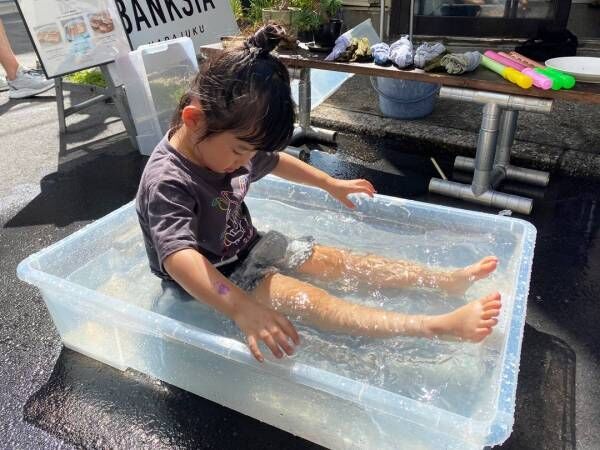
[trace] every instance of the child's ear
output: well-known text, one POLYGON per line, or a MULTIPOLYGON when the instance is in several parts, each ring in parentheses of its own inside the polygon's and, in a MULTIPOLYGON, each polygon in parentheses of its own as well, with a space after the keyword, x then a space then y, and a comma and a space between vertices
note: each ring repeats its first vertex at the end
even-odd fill
POLYGON ((204 121, 204 113, 200 105, 196 104, 191 104, 183 108, 181 115, 182 120, 185 126, 193 130, 200 128, 204 121))

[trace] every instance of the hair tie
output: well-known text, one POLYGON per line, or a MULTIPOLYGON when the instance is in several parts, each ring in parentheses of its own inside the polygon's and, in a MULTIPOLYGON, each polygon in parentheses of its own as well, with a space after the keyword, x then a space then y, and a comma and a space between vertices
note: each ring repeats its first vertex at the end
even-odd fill
POLYGON ((245 41, 246 48, 253 54, 256 53, 256 56, 268 54, 275 49, 281 40, 285 38, 286 32, 284 28, 277 24, 272 23, 262 27, 254 33, 255 34, 245 41))

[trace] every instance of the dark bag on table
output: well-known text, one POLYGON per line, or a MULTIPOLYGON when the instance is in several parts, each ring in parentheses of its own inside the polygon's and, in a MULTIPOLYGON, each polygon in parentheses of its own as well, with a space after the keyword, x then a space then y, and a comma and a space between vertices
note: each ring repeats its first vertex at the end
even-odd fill
POLYGON ((578 39, 573 33, 566 29, 560 30, 544 30, 539 33, 538 37, 528 40, 523 44, 514 48, 517 52, 534 60, 539 61, 545 61, 552 58, 567 56, 575 56, 578 44, 578 39))

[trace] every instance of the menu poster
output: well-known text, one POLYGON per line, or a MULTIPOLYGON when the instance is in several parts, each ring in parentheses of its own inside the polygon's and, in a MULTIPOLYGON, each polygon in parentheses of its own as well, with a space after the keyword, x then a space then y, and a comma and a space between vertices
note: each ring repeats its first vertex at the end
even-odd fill
POLYGON ((142 45, 166 41, 183 37, 191 37, 197 52, 204 44, 213 44, 219 42, 222 36, 239 34, 239 30, 232 11, 230 0, 115 0, 116 7, 134 50, 142 45))
POLYGON ((17 5, 35 48, 43 69, 48 78, 58 77, 63 75, 114 61, 119 52, 130 50, 130 45, 123 27, 118 13, 112 0, 17 0, 17 5))

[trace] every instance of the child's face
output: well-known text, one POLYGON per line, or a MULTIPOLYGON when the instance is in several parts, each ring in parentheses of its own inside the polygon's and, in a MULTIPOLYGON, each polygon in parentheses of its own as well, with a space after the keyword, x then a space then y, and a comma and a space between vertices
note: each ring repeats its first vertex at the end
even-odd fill
POLYGON ((230 173, 249 163, 250 160, 256 153, 253 147, 245 141, 241 140, 234 134, 229 131, 209 136, 195 145, 194 150, 195 156, 202 165, 212 171, 218 173, 230 173))

